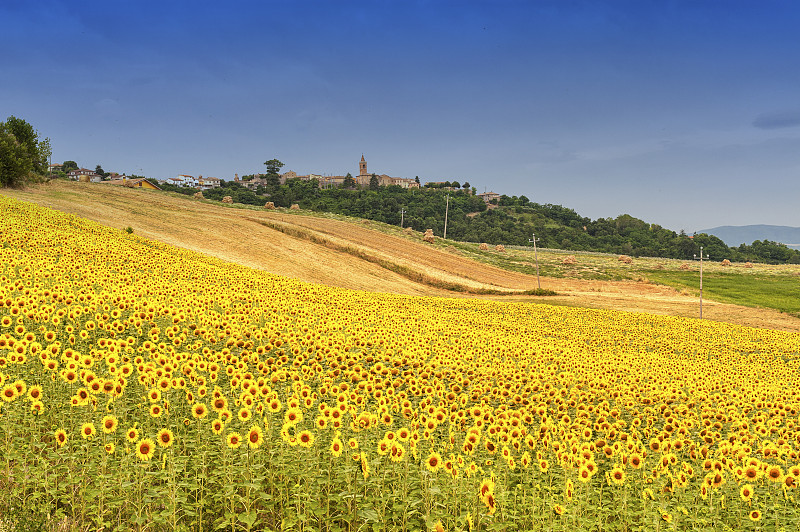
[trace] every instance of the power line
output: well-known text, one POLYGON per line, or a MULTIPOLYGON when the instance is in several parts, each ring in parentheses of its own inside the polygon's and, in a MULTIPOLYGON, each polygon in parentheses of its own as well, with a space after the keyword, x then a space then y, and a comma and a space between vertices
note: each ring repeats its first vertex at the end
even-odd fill
POLYGON ((536 243, 540 240, 535 237, 535 234, 532 234, 532 238, 528 242, 533 243, 535 256, 537 283, 538 288, 541 289, 539 273, 538 255, 536 243))
MULTIPOLYGON (((703 257, 703 246, 700 246, 700 254, 699 258, 700 264, 700 307, 699 316, 702 320, 702 314, 703 292, 703 262, 704 258, 707 260, 709 259, 708 253, 703 257)), ((698 260, 698 257, 695 253, 694 258, 696 260, 698 260)))

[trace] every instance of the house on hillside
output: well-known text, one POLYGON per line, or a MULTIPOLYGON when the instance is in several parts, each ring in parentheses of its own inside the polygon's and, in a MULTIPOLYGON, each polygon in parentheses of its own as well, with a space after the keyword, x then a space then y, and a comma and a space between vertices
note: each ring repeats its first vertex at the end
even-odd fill
POLYGON ((500 194, 493 192, 485 192, 481 194, 476 195, 484 201, 487 205, 491 203, 495 200, 499 201, 500 195, 500 194))
POLYGON ((266 186, 267 182, 267 178, 260 174, 252 179, 244 180, 240 180, 239 183, 246 188, 254 191, 260 186, 266 186))
POLYGON ((220 187, 222 180, 218 178, 212 177, 207 177, 199 176, 197 180, 197 186, 195 187, 201 190, 206 190, 214 188, 220 187))
POLYGON ((79 168, 68 173, 68 178, 74 180, 82 182, 101 182, 103 177, 92 170, 83 168, 79 168))
POLYGON ((179 186, 196 188, 198 185, 198 179, 190 175, 179 175, 179 176, 166 179, 165 182, 172 185, 179 186))

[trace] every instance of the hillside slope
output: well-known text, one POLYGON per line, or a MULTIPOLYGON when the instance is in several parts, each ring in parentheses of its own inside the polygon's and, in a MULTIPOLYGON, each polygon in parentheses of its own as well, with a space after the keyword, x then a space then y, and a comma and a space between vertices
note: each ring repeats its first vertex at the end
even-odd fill
MULTIPOLYGON (((247 266, 306 281, 353 289, 414 295, 499 298, 686 316, 697 316, 697 299, 668 287, 639 282, 542 278, 542 287, 558 291, 560 296, 546 298, 525 296, 520 292, 537 287, 535 276, 509 271, 460 256, 450 247, 423 243, 418 232, 412 236, 374 224, 357 223, 284 210, 271 211, 255 208, 241 208, 169 194, 102 184, 55 182, 22 190, 0 190, 4 194, 86 218, 120 229, 131 227, 136 234, 247 266)), ((756 309, 706 301, 703 315, 711 319, 761 327, 800 331, 800 320, 768 309, 756 309)))

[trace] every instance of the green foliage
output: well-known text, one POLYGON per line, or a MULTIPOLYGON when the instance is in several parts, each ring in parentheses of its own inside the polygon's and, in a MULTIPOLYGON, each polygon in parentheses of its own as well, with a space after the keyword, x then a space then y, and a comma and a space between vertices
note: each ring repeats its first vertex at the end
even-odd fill
POLYGON ((281 169, 285 164, 277 159, 272 159, 264 162, 265 167, 266 165, 268 175, 278 175, 281 169))
POLYGON ((525 291, 525 295, 544 296, 553 296, 558 295, 558 293, 549 289, 538 288, 525 291))
POLYGON ((102 166, 98 164, 95 169, 95 173, 99 175, 103 178, 107 178, 110 174, 110 172, 106 172, 102 167, 102 166))
POLYGON ((11 116, 4 122, 0 123, 0 187, 18 187, 42 177, 46 175, 48 167, 48 158, 51 153, 50 143, 49 139, 40 140, 37 133, 30 124, 21 119, 11 116))
MULTIPOLYGON (((773 308, 800 317, 800 285, 794 276, 746 274, 731 272, 705 272, 703 278, 703 288, 704 296, 715 301, 730 303, 747 306, 773 308)), ((648 279, 663 284, 697 290, 699 273, 695 271, 656 271, 647 272, 648 279)))

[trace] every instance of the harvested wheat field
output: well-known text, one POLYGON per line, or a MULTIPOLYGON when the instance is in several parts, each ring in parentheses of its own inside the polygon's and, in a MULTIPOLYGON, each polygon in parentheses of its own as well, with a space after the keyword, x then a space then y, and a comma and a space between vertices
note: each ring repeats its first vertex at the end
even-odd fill
MULTIPOLYGON (((457 250, 447 250, 423 242, 420 234, 407 235, 401 231, 390 234, 375 229, 379 224, 362 224, 283 209, 269 210, 261 208, 234 206, 161 192, 117 187, 101 184, 55 181, 22 190, 4 190, 0 193, 95 221, 119 229, 131 227, 136 234, 247 266, 305 281, 352 289, 412 295, 424 295, 546 302, 565 305, 694 317, 698 315, 698 299, 669 287, 636 281, 607 281, 541 277, 542 287, 557 291, 560 295, 544 298, 521 295, 522 291, 536 288, 536 277, 482 263, 459 255, 457 250)), ((704 301, 704 318, 764 328, 800 331, 800 319, 773 310, 704 301)))

